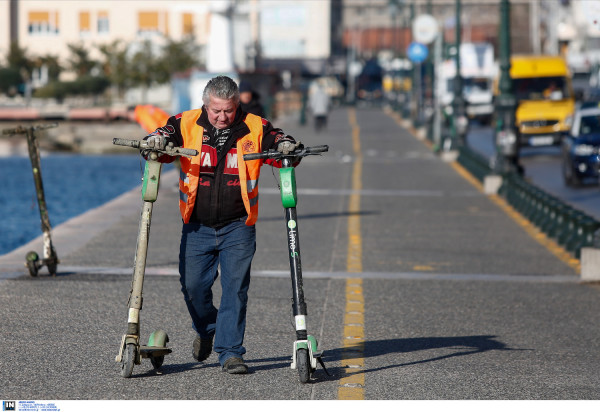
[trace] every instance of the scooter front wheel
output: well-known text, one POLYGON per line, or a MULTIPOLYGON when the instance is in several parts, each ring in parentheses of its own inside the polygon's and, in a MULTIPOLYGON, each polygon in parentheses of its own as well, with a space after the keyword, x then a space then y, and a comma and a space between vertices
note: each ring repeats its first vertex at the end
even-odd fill
POLYGON ((135 361, 136 353, 136 345, 132 343, 127 344, 123 353, 121 364, 121 377, 128 378, 132 376, 133 369, 135 361))
POLYGON ((307 383, 310 378, 310 364, 308 350, 303 348, 297 350, 296 356, 297 368, 299 375, 299 379, 301 383, 307 383))

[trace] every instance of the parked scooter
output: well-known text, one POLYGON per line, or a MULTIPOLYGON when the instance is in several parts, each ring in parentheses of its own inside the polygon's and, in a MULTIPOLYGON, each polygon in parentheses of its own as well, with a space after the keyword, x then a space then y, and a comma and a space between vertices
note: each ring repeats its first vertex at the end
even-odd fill
POLYGON ((35 134, 36 130, 42 130, 57 127, 57 123, 42 124, 25 128, 21 126, 10 129, 4 129, 1 133, 8 135, 25 134, 27 138, 28 150, 29 156, 31 163, 40 215, 41 221, 41 227, 43 235, 43 245, 42 260, 36 251, 31 251, 26 254, 25 265, 32 277, 37 277, 40 267, 47 266, 50 275, 55 276, 59 260, 52 242, 51 235, 51 227, 45 199, 44 191, 41 172, 41 164, 38 143, 35 134))

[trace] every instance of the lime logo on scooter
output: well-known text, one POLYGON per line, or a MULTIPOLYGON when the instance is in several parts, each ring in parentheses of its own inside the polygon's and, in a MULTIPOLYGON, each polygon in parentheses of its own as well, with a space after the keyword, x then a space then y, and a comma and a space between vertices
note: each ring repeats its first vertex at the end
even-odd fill
POLYGON ((293 258, 298 256, 298 252, 296 251, 296 247, 297 243, 296 238, 297 231, 293 230, 295 229, 297 225, 295 220, 292 219, 288 221, 288 227, 290 230, 288 231, 289 241, 289 246, 291 254, 292 259, 293 258))

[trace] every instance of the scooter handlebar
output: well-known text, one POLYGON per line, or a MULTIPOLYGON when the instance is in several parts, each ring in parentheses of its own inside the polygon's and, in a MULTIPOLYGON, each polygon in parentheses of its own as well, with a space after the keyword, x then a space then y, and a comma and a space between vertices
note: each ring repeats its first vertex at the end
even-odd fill
POLYGON ((284 157, 294 158, 303 157, 310 155, 316 155, 328 151, 328 145, 321 145, 319 146, 305 147, 294 151, 286 155, 276 150, 271 149, 271 150, 260 153, 254 153, 246 154, 242 157, 247 161, 251 160, 266 159, 280 159, 284 157))
POLYGON ((198 151, 194 149, 185 148, 179 147, 175 147, 170 144, 166 146, 164 150, 159 150, 153 147, 150 147, 145 140, 137 140, 129 139, 113 138, 113 144, 116 145, 131 147, 136 148, 142 150, 149 150, 154 151, 172 156, 194 156, 198 155, 198 151))
POLYGON ((58 126, 58 123, 50 123, 46 124, 41 124, 33 126, 27 127, 19 126, 15 128, 3 129, 1 133, 7 135, 26 134, 30 130, 32 131, 43 130, 56 127, 58 126))

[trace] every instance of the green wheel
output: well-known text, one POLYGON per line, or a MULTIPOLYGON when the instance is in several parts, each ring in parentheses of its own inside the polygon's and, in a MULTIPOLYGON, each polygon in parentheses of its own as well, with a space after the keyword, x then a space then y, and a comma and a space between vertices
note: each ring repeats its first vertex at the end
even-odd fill
MULTIPOLYGON (((166 347, 167 342, 169 342, 168 336, 165 332, 161 330, 157 330, 150 335, 148 343, 148 347, 166 347)), ((150 356, 151 363, 156 370, 161 367, 164 361, 164 355, 159 356, 150 356)))
POLYGON ((30 276, 35 277, 37 277, 38 273, 38 267, 37 263, 39 260, 39 256, 35 251, 31 251, 27 253, 26 258, 26 266, 28 269, 30 276))
POLYGON ((307 349, 302 348, 297 350, 296 357, 297 368, 299 375, 299 379, 301 383, 308 383, 310 376, 310 362, 308 353, 307 349))
POLYGON ((132 343, 127 344, 123 353, 121 364, 121 377, 128 378, 132 376, 133 369, 136 356, 136 345, 132 343))

